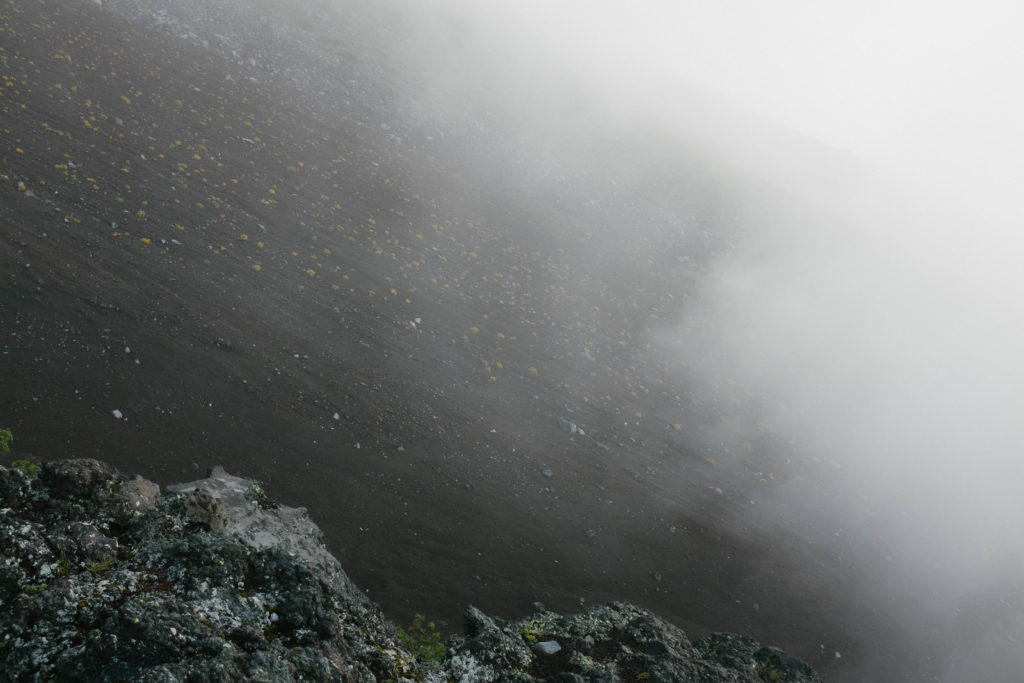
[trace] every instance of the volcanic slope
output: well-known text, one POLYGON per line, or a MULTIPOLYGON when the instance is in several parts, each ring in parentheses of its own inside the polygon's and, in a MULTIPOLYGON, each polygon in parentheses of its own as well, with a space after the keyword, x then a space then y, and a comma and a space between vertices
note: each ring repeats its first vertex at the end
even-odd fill
POLYGON ((582 175, 565 185, 516 178, 532 157, 480 174, 485 154, 461 158, 479 137, 437 145, 412 144, 366 116, 385 97, 388 84, 363 83, 359 118, 311 98, 274 72, 229 62, 190 41, 135 26, 90 3, 7 0, 0 44, 0 312, 0 423, 14 429, 18 456, 98 457, 165 484, 217 464, 262 479, 275 499, 308 507, 351 576, 400 624, 423 611, 453 632, 467 602, 509 617, 529 612, 536 600, 565 612, 596 601, 623 599, 650 607, 697 637, 713 629, 747 633, 793 652, 827 675, 839 647, 850 660, 887 637, 878 622, 869 638, 857 631, 865 607, 846 596, 857 572, 805 513, 815 500, 806 482, 828 478, 827 465, 799 457, 785 441, 756 421, 759 396, 724 379, 718 388, 699 384, 680 361, 654 352, 650 335, 677 325, 699 337, 713 321, 687 318, 687 306, 736 222, 724 197, 734 188, 689 174, 657 174, 609 189, 582 175), (673 238, 672 218, 701 221, 686 240, 673 238), (643 239, 632 231, 631 217, 663 226, 643 239))

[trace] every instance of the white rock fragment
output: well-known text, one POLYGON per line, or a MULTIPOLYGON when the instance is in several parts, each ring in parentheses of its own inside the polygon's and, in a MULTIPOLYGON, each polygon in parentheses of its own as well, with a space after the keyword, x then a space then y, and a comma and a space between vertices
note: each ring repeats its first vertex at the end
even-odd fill
POLYGON ((534 651, 539 654, 550 655, 557 653, 562 649, 559 643, 554 640, 537 642, 533 647, 534 651))
POLYGON ((112 412, 113 416, 117 419, 122 419, 123 417, 123 413, 118 409, 114 409, 112 412))

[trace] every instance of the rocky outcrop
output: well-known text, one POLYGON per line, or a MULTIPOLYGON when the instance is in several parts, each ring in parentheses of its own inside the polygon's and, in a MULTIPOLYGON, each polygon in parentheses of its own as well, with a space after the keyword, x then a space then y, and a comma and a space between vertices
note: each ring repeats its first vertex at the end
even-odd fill
POLYGON ((348 578, 304 510, 276 505, 266 499, 258 483, 214 468, 205 479, 164 488, 140 478, 126 478, 96 459, 47 462, 37 474, 0 466, 0 680, 174 681, 178 680, 347 681, 605 681, 810 682, 820 680, 807 665, 783 652, 741 636, 715 634, 692 644, 679 629, 646 610, 626 603, 611 603, 568 616, 545 611, 509 622, 467 608, 464 635, 450 638, 444 648, 432 647, 426 631, 399 632, 348 578))

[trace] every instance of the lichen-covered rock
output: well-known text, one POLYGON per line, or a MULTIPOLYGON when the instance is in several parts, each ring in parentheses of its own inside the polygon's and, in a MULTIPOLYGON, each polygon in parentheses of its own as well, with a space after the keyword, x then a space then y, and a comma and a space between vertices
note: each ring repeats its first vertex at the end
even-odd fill
POLYGON ((122 483, 118 496, 121 508, 121 521, 128 521, 134 516, 153 509, 160 494, 160 486, 137 475, 122 483))
POLYGON ((54 498, 67 504, 72 501, 101 503, 108 499, 115 481, 112 477, 113 469, 109 464, 93 459, 72 459, 48 463, 39 474, 40 481, 54 498))
POLYGON ((730 667, 750 667, 759 675, 757 680, 776 681, 784 681, 790 683, 813 683, 820 680, 811 667, 797 658, 777 648, 764 645, 747 636, 724 633, 714 633, 694 643, 695 650, 705 659, 730 667))
POLYGON ((219 468, 206 479, 157 495, 159 487, 142 479, 126 480, 107 465, 92 459, 47 463, 35 480, 13 469, 0 468, 0 657, 0 680, 38 679, 133 680, 383 680, 415 666, 415 657, 397 646, 395 630, 354 586, 322 544, 322 535, 302 511, 266 505, 255 482, 231 476, 219 468))
POLYGON ((450 644, 447 664, 457 681, 531 680, 527 673, 535 658, 529 650, 529 642, 498 618, 488 616, 471 605, 464 613, 465 627, 465 637, 450 644))
POLYGON ((785 653, 741 636, 716 634, 691 645, 683 632, 645 609, 617 602, 565 616, 546 611, 511 622, 467 608, 464 636, 449 639, 443 662, 424 661, 409 651, 376 606, 356 588, 324 546, 322 534, 304 510, 269 504, 257 483, 215 468, 202 480, 167 487, 162 494, 152 481, 125 478, 96 459, 47 463, 34 480, 21 471, 0 467, 0 680, 183 681, 467 681, 685 681, 724 683, 772 681, 814 683, 819 680, 809 666, 785 653))
POLYGON ((227 511, 224 505, 208 491, 201 488, 197 488, 183 500, 183 509, 187 517, 194 522, 205 525, 212 530, 223 529, 227 521, 227 511))
POLYGON ((820 680, 806 664, 775 648, 764 647, 749 638, 716 634, 693 645, 681 630, 645 609, 626 603, 614 602, 571 615, 542 612, 526 618, 505 622, 487 616, 472 607, 466 613, 466 636, 450 640, 447 670, 459 681, 476 681, 685 681, 708 683, 814 683, 820 680), (728 637, 737 638, 734 642, 722 641, 728 637))

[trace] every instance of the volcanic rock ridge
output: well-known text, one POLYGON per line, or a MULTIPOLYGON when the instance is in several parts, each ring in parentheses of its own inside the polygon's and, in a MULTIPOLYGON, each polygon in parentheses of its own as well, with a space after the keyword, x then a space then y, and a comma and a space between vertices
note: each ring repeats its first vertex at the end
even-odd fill
POLYGON ((126 478, 108 464, 89 458, 0 468, 0 680, 203 681, 593 681, 812 682, 821 680, 806 663, 745 636, 717 633, 691 643, 681 629, 636 605, 616 601, 567 616, 544 610, 511 621, 490 616, 471 606, 466 609, 464 633, 442 643, 433 628, 420 622, 408 631, 394 627, 345 573, 305 509, 282 506, 267 500, 259 483, 215 467, 201 480, 164 487, 140 477, 126 478))

